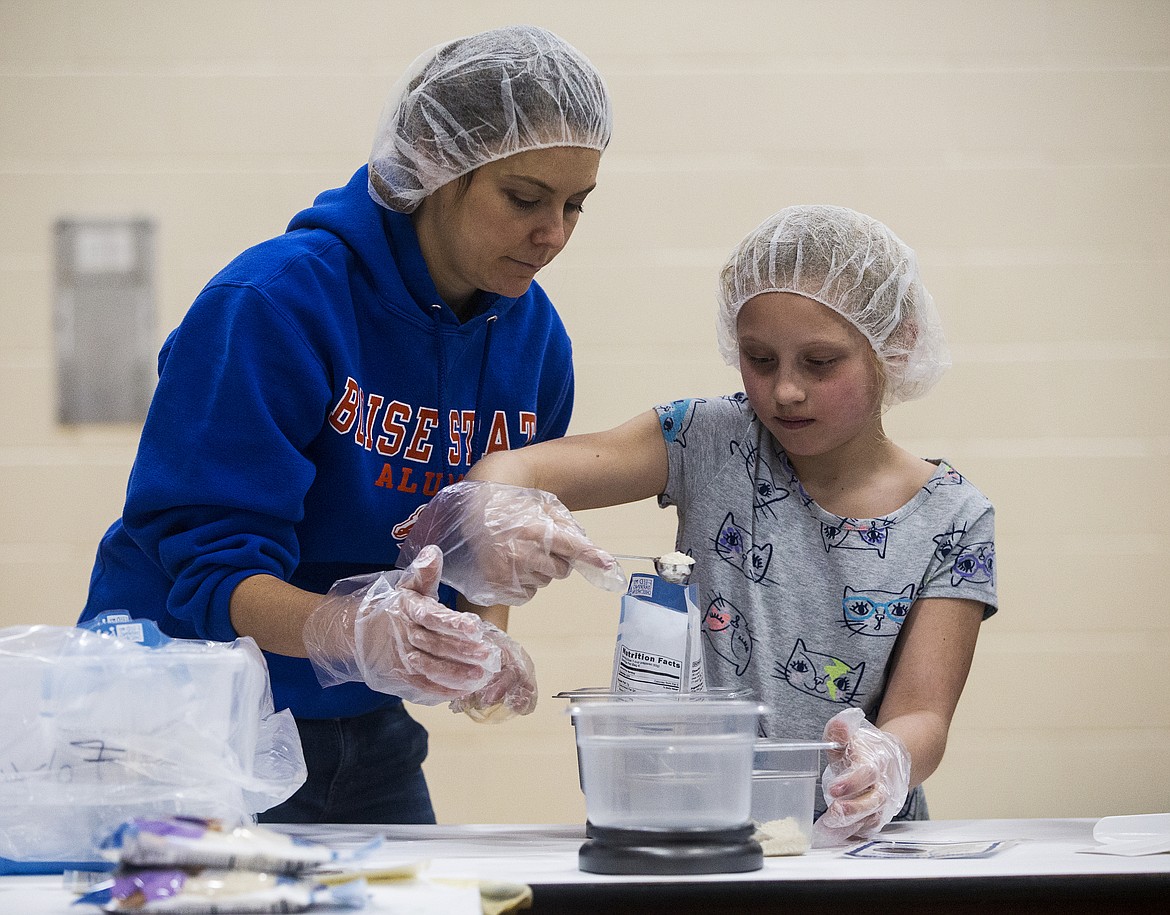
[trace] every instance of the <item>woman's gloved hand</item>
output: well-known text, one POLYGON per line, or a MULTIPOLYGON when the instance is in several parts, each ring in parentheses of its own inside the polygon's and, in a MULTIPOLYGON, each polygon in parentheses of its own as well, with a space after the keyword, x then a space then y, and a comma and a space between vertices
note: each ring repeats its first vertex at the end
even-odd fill
POLYGON ((527 715, 535 709, 537 702, 537 687, 533 662, 524 648, 501 629, 485 621, 486 637, 500 647, 502 657, 500 670, 487 685, 466 697, 450 702, 451 711, 464 713, 477 722, 502 722, 518 715, 527 715))
POLYGON ((813 845, 819 847, 845 844, 851 837, 862 837, 875 834, 895 816, 904 804, 908 793, 911 763, 908 751, 897 736, 881 730, 866 720, 861 709, 849 708, 830 719, 824 730, 824 740, 837 742, 842 748, 828 751, 829 762, 822 777, 822 789, 827 806, 826 811, 813 826, 813 845))
POLYGON ((480 606, 523 604, 553 579, 564 579, 576 568, 591 584, 612 591, 624 591, 625 579, 618 562, 593 544, 565 506, 550 492, 492 482, 465 480, 442 489, 420 514, 400 550, 399 566, 413 561, 427 544, 438 545, 445 558, 443 581, 480 606))
POLYGON ((407 569, 345 579, 335 583, 304 625, 303 640, 320 684, 326 687, 350 681, 362 681, 373 689, 419 704, 434 705, 464 698, 483 689, 499 676, 504 658, 500 641, 490 630, 500 631, 474 614, 453 611, 436 599, 443 565, 443 553, 432 545, 421 550, 407 569))

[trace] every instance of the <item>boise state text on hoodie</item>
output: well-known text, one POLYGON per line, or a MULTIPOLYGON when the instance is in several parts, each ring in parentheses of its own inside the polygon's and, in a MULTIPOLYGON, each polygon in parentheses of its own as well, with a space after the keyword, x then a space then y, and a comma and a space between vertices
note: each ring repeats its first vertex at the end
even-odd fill
MULTIPOLYGON (((231 592, 244 578, 264 572, 321 594, 337 579, 392 568, 415 514, 440 488, 458 480, 483 453, 562 436, 568 425, 573 401, 572 345, 551 302, 536 283, 517 300, 484 293, 478 315, 462 324, 437 295, 409 216, 384 209, 369 198, 365 166, 344 187, 327 191, 290 222, 287 233, 246 250, 208 284, 160 351, 158 384, 130 476, 123 517, 112 525, 99 546, 83 621, 112 608, 154 620, 171 636, 223 640, 237 638, 228 614, 231 592)), ((322 690, 307 659, 267 654, 276 708, 290 707, 297 717, 348 717, 399 701, 355 682, 322 690)))

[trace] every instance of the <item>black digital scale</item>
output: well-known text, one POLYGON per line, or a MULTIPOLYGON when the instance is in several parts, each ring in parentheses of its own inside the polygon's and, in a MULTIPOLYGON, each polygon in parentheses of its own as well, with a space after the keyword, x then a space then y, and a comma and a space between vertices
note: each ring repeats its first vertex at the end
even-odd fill
POLYGON ((586 823, 587 840, 579 850, 579 869, 584 872, 613 875, 687 875, 746 872, 761 869, 764 863, 761 845, 753 839, 755 828, 751 823, 732 828, 629 828, 603 827, 586 823))

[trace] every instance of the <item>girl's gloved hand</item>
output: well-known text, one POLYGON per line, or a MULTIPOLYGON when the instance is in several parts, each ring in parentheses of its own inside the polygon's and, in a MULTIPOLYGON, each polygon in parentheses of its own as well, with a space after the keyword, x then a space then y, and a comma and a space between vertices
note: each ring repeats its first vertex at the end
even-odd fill
POLYGON ((320 684, 325 687, 358 680, 378 691, 396 695, 408 701, 429 706, 465 698, 488 686, 500 673, 504 657, 501 641, 490 631, 501 632, 475 614, 453 611, 440 603, 437 597, 444 556, 437 547, 424 547, 407 569, 345 579, 335 583, 305 624, 302 637, 320 684))
POLYGON ((813 846, 820 847, 846 844, 850 838, 874 835, 895 816, 904 804, 908 793, 911 763, 909 753, 899 738, 872 725, 858 708, 848 708, 830 719, 824 730, 824 740, 837 742, 842 748, 828 751, 829 762, 822 778, 822 789, 827 806, 826 812, 813 825, 813 846))
POLYGON ((594 545, 564 505, 550 492, 492 482, 465 480, 442 489, 420 514, 400 550, 399 566, 413 561, 427 544, 438 545, 445 558, 443 581, 480 606, 523 604, 553 579, 564 579, 576 568, 591 584, 612 591, 624 591, 625 579, 617 560, 594 545))

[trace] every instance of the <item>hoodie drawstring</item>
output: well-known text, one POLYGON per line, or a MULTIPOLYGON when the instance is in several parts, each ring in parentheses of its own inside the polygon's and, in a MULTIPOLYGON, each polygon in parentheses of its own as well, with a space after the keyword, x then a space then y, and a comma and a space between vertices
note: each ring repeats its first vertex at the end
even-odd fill
MULTIPOLYGON (((499 315, 491 315, 486 320, 485 338, 475 396, 472 406, 475 419, 475 430, 471 444, 470 462, 471 466, 483 455, 486 444, 486 437, 491 424, 485 418, 480 416, 480 409, 489 362, 493 329, 499 315)), ((446 388, 446 362, 445 341, 442 329, 442 305, 434 304, 431 307, 436 340, 438 414, 442 423, 445 414, 446 388)), ((452 474, 452 469, 449 463, 449 448, 442 448, 444 469, 449 478, 452 474)))
MULTIPOLYGON (((446 365, 444 336, 442 332, 442 305, 431 304, 431 313, 434 323, 437 369, 437 410, 440 423, 444 421, 445 412, 444 405, 446 398, 446 365)), ((448 455, 450 450, 446 447, 442 447, 444 472, 450 478, 451 470, 448 455)))
POLYGON ((486 421, 486 417, 480 417, 479 412, 490 354, 493 329, 498 316, 493 314, 487 318, 485 338, 480 370, 473 407, 476 418, 476 428, 470 462, 474 464, 483 454, 486 446, 485 439, 490 424, 486 421))

